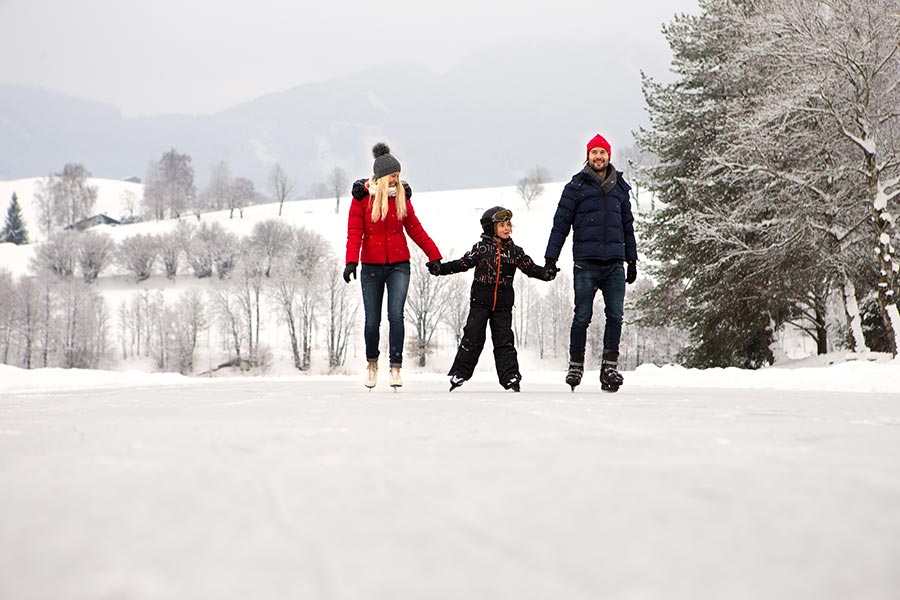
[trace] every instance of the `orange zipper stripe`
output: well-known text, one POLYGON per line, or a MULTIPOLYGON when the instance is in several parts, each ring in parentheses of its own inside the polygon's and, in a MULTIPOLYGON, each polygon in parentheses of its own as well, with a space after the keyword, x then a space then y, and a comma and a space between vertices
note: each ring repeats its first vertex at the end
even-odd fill
POLYGON ((494 291, 493 300, 492 310, 495 310, 496 306, 498 291, 500 275, 501 265, 501 249, 499 243, 497 246, 497 268, 495 280, 495 287, 494 291))

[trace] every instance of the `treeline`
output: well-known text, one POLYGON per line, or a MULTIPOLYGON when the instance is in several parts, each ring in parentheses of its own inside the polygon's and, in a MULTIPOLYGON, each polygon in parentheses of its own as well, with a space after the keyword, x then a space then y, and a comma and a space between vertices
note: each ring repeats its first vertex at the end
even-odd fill
POLYGON ((0 362, 29 368, 50 366, 96 368, 114 361, 114 348, 120 349, 122 358, 152 357, 158 369, 190 373, 194 371, 194 355, 200 335, 214 327, 226 357, 225 364, 247 369, 263 367, 271 358, 259 340, 265 317, 285 327, 293 364, 300 370, 310 369, 314 328, 326 336, 330 367, 343 364, 356 317, 355 291, 344 284, 329 244, 321 235, 274 220, 257 223, 249 236, 240 239, 217 224, 196 226, 182 221, 172 233, 162 236, 136 235, 116 245, 107 236, 95 233, 61 232, 39 246, 31 267, 36 275, 15 279, 7 272, 0 272, 0 362), (189 265, 196 277, 213 279, 206 290, 188 292, 168 303, 162 291, 139 291, 117 307, 114 321, 96 284, 98 276, 113 262, 140 282, 158 271, 174 279, 182 266, 189 265))
MULTIPOLYGON (((48 367, 104 368, 119 360, 150 359, 157 370, 197 374, 196 354, 203 339, 207 340, 212 368, 233 367, 243 371, 267 369, 276 354, 287 353, 294 367, 302 372, 312 368, 314 347, 324 349, 329 369, 343 366, 360 318, 358 287, 344 284, 336 258, 328 241, 318 234, 274 219, 257 223, 248 236, 238 237, 217 223, 196 225, 182 219, 168 234, 131 236, 116 245, 107 235, 90 232, 61 231, 37 248, 30 270, 37 275, 15 278, 0 270, 0 362, 26 368, 48 367), (185 272, 207 283, 175 295, 162 289, 140 289, 110 309, 96 282, 113 265, 136 283, 155 275, 173 279, 185 272), (285 340, 280 348, 266 347, 265 338, 285 340)), ((406 311, 408 359, 424 367, 428 356, 440 347, 450 353, 460 340, 468 309, 470 277, 435 278, 423 267, 427 259, 416 250, 412 262, 412 276, 406 311)), ((565 273, 544 290, 525 277, 517 278, 517 302, 514 325, 519 347, 532 349, 542 359, 565 357, 572 309, 571 283, 565 273)), ((622 362, 632 368, 644 362, 670 363, 685 341, 674 329, 630 325, 622 346, 622 362)), ((589 339, 598 357, 602 340, 602 327, 589 339)), ((642 282, 629 292, 639 296, 649 284, 642 282)), ((599 299, 596 314, 603 314, 599 299)))
POLYGON ((900 212, 900 18, 895 0, 701 0, 701 14, 680 16, 664 30, 674 55, 675 82, 664 84, 645 79, 644 90, 652 125, 638 134, 639 146, 659 159, 642 170, 646 182, 666 207, 651 214, 641 232, 641 249, 655 261, 658 284, 641 305, 648 323, 677 325, 690 333, 690 341, 679 361, 694 367, 729 366, 755 367, 771 363, 775 333, 788 323, 805 330, 823 354, 832 343, 864 353, 872 349, 896 354, 900 340, 898 236, 893 217, 900 212), (840 331, 829 324, 830 307, 839 306, 850 326, 840 331))
MULTIPOLYGON (((267 195, 257 190, 253 182, 247 178, 233 175, 227 162, 221 161, 213 165, 208 187, 198 191, 191 157, 173 148, 163 154, 159 161, 150 161, 143 183, 143 193, 139 196, 130 191, 123 192, 121 199, 121 214, 113 215, 126 224, 148 220, 179 219, 193 214, 199 220, 204 212, 229 210, 229 218, 242 218, 246 207, 274 200, 279 206, 280 217, 285 203, 295 196, 296 183, 279 164, 274 165, 267 181, 267 195)), ((34 197, 38 221, 37 228, 46 237, 61 229, 71 228, 92 215, 97 198, 98 188, 87 183, 91 173, 80 163, 67 163, 60 172, 53 173, 38 181, 34 197)), ((311 186, 309 192, 318 197, 335 197, 335 212, 340 211, 340 199, 349 193, 349 177, 341 167, 334 167, 325 181, 311 186)), ((13 232, 25 228, 14 192, 7 216, 7 223, 14 216, 19 218, 13 224, 17 229, 3 232, 3 240, 19 244, 27 242, 27 232, 22 236, 14 237, 13 232)))

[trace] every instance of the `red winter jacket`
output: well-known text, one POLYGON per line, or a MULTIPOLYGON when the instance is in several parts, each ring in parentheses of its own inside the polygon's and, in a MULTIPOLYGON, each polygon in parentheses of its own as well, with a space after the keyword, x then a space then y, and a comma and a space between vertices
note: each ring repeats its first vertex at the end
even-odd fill
POLYGON ((441 260, 442 256, 436 245, 428 235, 417 218, 410 199, 406 200, 407 215, 401 223, 396 217, 395 197, 389 197, 387 216, 378 222, 373 222, 371 213, 372 209, 369 195, 359 199, 352 199, 349 214, 345 263, 354 263, 387 264, 407 261, 411 258, 403 229, 423 251, 430 261, 441 260))

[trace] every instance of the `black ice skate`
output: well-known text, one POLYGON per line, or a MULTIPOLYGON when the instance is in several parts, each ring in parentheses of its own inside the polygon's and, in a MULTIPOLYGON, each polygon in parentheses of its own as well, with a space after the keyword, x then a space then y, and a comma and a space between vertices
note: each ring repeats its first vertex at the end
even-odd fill
POLYGON ((565 380, 566 383, 571 386, 573 393, 576 386, 580 385, 584 371, 583 358, 581 362, 570 361, 565 380))
POLYGON ((459 387, 465 382, 465 378, 455 374, 450 377, 450 392, 454 391, 458 387, 459 387))
POLYGON ((601 364, 600 378, 601 386, 601 390, 613 393, 617 392, 623 383, 623 377, 617 370, 617 363, 615 362, 604 359, 601 364))
POLYGON ((504 388, 508 390, 512 390, 515 392, 521 392, 520 383, 520 378, 514 375, 507 383, 504 388))

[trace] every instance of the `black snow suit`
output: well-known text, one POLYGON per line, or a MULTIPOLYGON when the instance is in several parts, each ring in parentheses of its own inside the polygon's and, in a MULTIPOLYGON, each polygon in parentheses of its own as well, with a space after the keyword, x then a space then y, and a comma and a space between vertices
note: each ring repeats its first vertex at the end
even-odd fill
POLYGON ((490 324, 495 364, 500 384, 506 389, 521 380, 512 327, 512 309, 514 302, 513 280, 516 269, 523 271, 527 276, 544 280, 549 280, 543 267, 538 265, 510 238, 502 240, 483 233, 480 241, 460 259, 440 264, 440 275, 459 273, 474 268, 475 272, 470 294, 470 309, 457 354, 448 375, 458 375, 466 380, 471 378, 483 348, 486 337, 486 326, 490 324))

